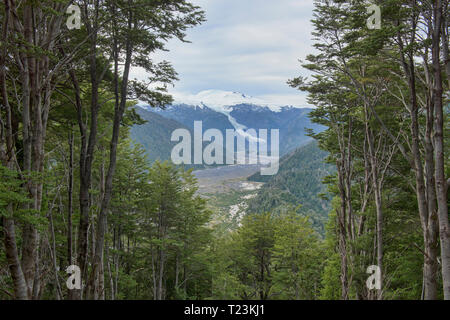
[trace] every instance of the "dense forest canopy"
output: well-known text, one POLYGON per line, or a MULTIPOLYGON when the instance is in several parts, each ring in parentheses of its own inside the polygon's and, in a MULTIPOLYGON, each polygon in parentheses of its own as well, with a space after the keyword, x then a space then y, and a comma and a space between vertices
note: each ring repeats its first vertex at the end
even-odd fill
POLYGON ((154 54, 166 49, 168 39, 186 42, 186 31, 206 21, 202 9, 185 0, 115 0, 71 1, 3 0, 0 5, 1 40, 0 65, 0 300, 19 299, 86 300, 169 299, 270 299, 287 300, 348 299, 450 299, 449 155, 450 113, 449 1, 373 1, 375 7, 362 0, 316 0, 313 22, 315 49, 300 65, 312 75, 308 78, 300 77, 287 81, 290 86, 306 93, 313 108, 309 116, 313 123, 328 128, 321 132, 308 132, 317 141, 282 158, 279 173, 269 179, 254 174, 249 180, 265 182, 240 223, 225 231, 216 224, 208 200, 198 194, 198 183, 192 171, 145 154, 148 149, 169 154, 169 149, 159 140, 176 126, 135 108, 138 100, 154 108, 164 108, 174 101, 167 90, 179 77, 169 61, 154 61, 154 54), (165 122, 162 130, 148 130, 148 145, 144 147, 133 141, 131 132, 147 121, 165 122), (130 78, 130 69, 140 67, 148 76, 145 82, 130 78), (380 280, 374 289, 366 283, 372 266, 380 280), (380 18, 377 24, 367 23, 380 18))

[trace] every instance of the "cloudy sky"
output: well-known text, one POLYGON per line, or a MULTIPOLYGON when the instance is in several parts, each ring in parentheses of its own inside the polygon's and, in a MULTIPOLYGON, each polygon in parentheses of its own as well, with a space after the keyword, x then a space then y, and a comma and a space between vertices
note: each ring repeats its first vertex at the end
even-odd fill
MULTIPOLYGON (((190 95, 210 89, 241 92, 248 95, 260 98, 271 103, 285 105, 306 106, 305 95, 289 87, 285 82, 289 79, 304 73, 298 60, 313 52, 311 36, 312 27, 310 22, 313 8, 312 0, 191 0, 206 12, 207 23, 189 30, 187 39, 193 43, 181 43, 177 41, 170 41, 167 47, 171 52, 158 53, 156 60, 169 60, 179 74, 180 79, 170 91, 178 100, 185 95, 190 95)), ((134 77, 142 78, 143 74, 138 70, 134 70, 134 77)))

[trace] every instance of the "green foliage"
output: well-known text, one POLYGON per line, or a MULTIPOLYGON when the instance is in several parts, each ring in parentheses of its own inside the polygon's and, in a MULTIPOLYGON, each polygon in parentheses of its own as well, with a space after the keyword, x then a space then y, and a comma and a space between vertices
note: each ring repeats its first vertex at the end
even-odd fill
POLYGON ((12 219, 13 212, 21 211, 23 214, 22 205, 23 204, 31 202, 23 188, 22 189, 23 180, 21 180, 17 172, 6 167, 0 164, 0 216, 4 216, 12 219))

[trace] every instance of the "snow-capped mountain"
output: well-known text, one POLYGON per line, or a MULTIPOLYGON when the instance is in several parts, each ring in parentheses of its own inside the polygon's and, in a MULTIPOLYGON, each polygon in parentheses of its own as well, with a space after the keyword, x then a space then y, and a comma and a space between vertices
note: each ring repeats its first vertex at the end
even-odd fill
POLYGON ((216 90, 206 90, 195 95, 175 96, 175 102, 164 110, 152 108, 141 104, 138 109, 139 114, 148 121, 145 125, 132 128, 132 136, 147 148, 150 148, 149 154, 151 159, 158 158, 164 160, 169 158, 171 146, 170 139, 171 132, 166 128, 174 128, 178 122, 180 128, 194 129, 194 121, 202 121, 203 131, 214 128, 220 130, 225 137, 227 129, 234 129, 239 134, 246 136, 246 129, 267 129, 269 133, 271 129, 279 129, 279 149, 281 156, 312 140, 306 134, 306 128, 312 129, 316 132, 323 131, 324 127, 311 123, 308 116, 311 108, 298 108, 291 106, 285 106, 281 103, 277 105, 268 103, 262 99, 246 95, 241 93, 216 90), (165 118, 170 121, 170 125, 163 123, 165 118), (156 134, 159 139, 152 139, 156 134), (156 150, 164 150, 163 154, 156 150))

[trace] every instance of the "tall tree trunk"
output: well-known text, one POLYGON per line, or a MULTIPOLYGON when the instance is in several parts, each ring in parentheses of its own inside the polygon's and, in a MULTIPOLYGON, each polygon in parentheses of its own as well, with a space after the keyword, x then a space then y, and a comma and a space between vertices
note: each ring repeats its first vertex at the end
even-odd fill
MULTIPOLYGON (((3 217, 3 226, 5 237, 4 235, 6 257, 8 262, 11 275, 13 282, 14 291, 14 295, 15 299, 26 300, 29 298, 27 285, 22 271, 17 248, 16 241, 15 228, 13 219, 9 218, 3 217)), ((12 215, 12 203, 8 206, 8 210, 12 215)))
MULTIPOLYGON (((23 143, 24 153, 24 170, 29 173, 36 170, 39 164, 34 162, 33 158, 42 146, 40 145, 39 128, 37 128, 40 124, 41 115, 36 112, 40 98, 37 89, 38 65, 35 58, 32 54, 28 54, 24 59, 27 73, 23 73, 24 89, 24 94, 28 95, 25 101, 23 112, 23 133, 24 139, 23 143)), ((22 258, 21 263, 28 289, 28 293, 30 297, 32 296, 37 254, 37 247, 38 237, 36 228, 25 221, 23 228, 23 235, 22 258)), ((34 18, 32 6, 29 4, 24 7, 23 14, 24 37, 27 47, 31 47, 34 45, 33 28, 33 22, 34 18)), ((27 186, 32 202, 31 207, 38 210, 38 185, 32 181, 28 181, 27 186)), ((26 204, 26 209, 30 209, 30 205, 26 204)))
POLYGON ((443 2, 443 6, 442 37, 443 41, 442 46, 442 51, 444 64, 447 77, 448 84, 449 90, 450 88, 450 65, 449 42, 449 36, 450 38, 449 29, 450 24, 449 1, 447 0, 443 2))
MULTIPOLYGON (((50 71, 50 56, 55 48, 55 37, 60 34, 60 27, 63 20, 62 15, 55 15, 51 17, 46 17, 42 7, 33 2, 24 3, 19 15, 14 1, 5 1, 9 11, 14 12, 10 17, 12 21, 12 37, 24 39, 19 44, 19 48, 11 56, 20 70, 22 99, 16 102, 21 107, 22 119, 23 149, 23 161, 16 163, 26 175, 23 176, 25 190, 29 193, 30 203, 24 205, 24 209, 32 209, 36 216, 41 212, 43 185, 41 177, 44 171, 44 152, 47 123, 52 94, 56 82, 57 66, 50 71), (39 60, 37 57, 36 48, 40 49, 39 60), (36 26, 37 21, 41 21, 42 25, 36 26)), ((29 298, 38 298, 42 287, 40 281, 41 277, 38 272, 40 266, 39 251, 41 241, 36 227, 32 222, 24 221, 22 231, 22 254, 21 263, 28 290, 29 298)), ((63 13, 66 4, 56 2, 50 4, 53 11, 59 13, 63 13)))
MULTIPOLYGON (((15 299, 26 300, 29 298, 26 281, 21 265, 18 251, 15 230, 15 225, 13 217, 13 204, 9 203, 6 209, 8 216, 3 216, 2 221, 4 236, 4 242, 6 257, 9 267, 13 284, 15 299)), ((15 157, 14 148, 14 141, 12 129, 12 113, 7 90, 6 75, 6 68, 7 46, 3 45, 1 49, 0 62, 0 78, 2 105, 5 109, 6 119, 2 119, 2 114, 0 111, 0 160, 2 165, 11 170, 14 168, 14 161, 15 157)), ((2 32, 2 42, 7 43, 10 21, 10 11, 11 9, 9 0, 4 0, 5 10, 3 19, 2 32)))
MULTIPOLYGON (((429 206, 427 199, 427 185, 425 185, 425 177, 420 148, 419 124, 418 113, 419 108, 417 100, 416 85, 416 78, 414 61, 412 51, 408 55, 408 60, 405 58, 403 41, 398 34, 399 49, 402 52, 400 58, 401 58, 403 70, 407 81, 410 97, 409 110, 411 121, 410 125, 412 161, 410 164, 415 174, 415 185, 418 208, 424 239, 424 253, 423 283, 424 299, 434 299, 437 295, 437 274, 433 272, 433 263, 432 258, 433 252, 433 243, 432 239, 436 229, 436 224, 429 223, 431 214, 428 210, 429 206)), ((426 155, 427 158, 433 155, 426 155)), ((415 22, 413 26, 415 29, 415 22)))
MULTIPOLYGON (((84 22, 88 32, 91 36, 90 43, 89 71, 90 77, 91 94, 90 109, 90 119, 89 136, 83 120, 81 104, 77 107, 77 116, 81 137, 80 160, 80 191, 79 195, 80 211, 80 219, 78 233, 78 252, 77 263, 81 271, 83 281, 85 285, 81 290, 76 290, 75 299, 82 299, 84 295, 88 290, 88 286, 87 278, 88 272, 87 268, 88 252, 88 233, 90 222, 90 195, 89 191, 91 187, 92 175, 92 166, 94 158, 95 147, 97 143, 97 135, 99 104, 99 86, 102 76, 98 77, 97 52, 97 43, 99 8, 99 0, 94 1, 92 24, 88 17, 84 22)), ((77 79, 72 71, 71 77, 78 96, 80 95, 80 91, 77 79)), ((86 13, 89 10, 85 8, 86 13)))
POLYGON ((437 209, 437 204, 435 184, 434 151, 432 140, 434 116, 434 104, 431 100, 431 96, 427 97, 426 118, 426 126, 424 142, 425 150, 424 156, 425 158, 425 169, 428 217, 425 222, 426 224, 423 230, 424 238, 424 253, 425 251, 423 274, 425 283, 423 299, 428 300, 433 300, 437 299, 438 283, 437 279, 438 269, 437 259, 438 253, 438 232, 437 209))
MULTIPOLYGON (((67 193, 68 201, 67 224, 67 261, 69 267, 73 264, 73 224, 72 220, 73 212, 73 198, 74 176, 74 139, 73 128, 74 127, 70 126, 70 131, 68 139, 69 150, 68 177, 68 195, 67 193)), ((70 300, 74 300, 73 290, 69 290, 67 298, 70 300)))
POLYGON ((67 242, 68 266, 72 265, 73 251, 73 244, 72 242, 73 234, 72 218, 73 212, 73 199, 74 173, 73 169, 74 163, 73 155, 74 157, 74 136, 72 130, 72 126, 69 135, 69 141, 68 139, 69 149, 69 161, 68 168, 69 166, 68 181, 68 206, 67 229, 67 242))

